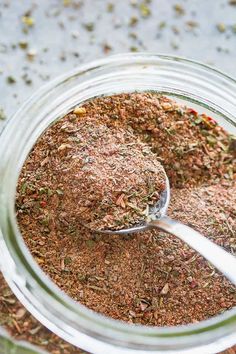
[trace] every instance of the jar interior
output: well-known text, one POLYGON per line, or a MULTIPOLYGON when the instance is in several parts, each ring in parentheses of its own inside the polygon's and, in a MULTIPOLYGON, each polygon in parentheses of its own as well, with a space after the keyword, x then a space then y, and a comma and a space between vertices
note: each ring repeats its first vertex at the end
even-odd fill
POLYGON ((167 91, 148 90, 136 90, 120 89, 122 90, 117 90, 113 92, 105 93, 98 95, 97 94, 82 101, 76 100, 72 106, 68 107, 66 111, 59 117, 55 117, 50 123, 43 131, 39 133, 39 137, 43 135, 46 130, 53 124, 59 120, 64 118, 67 113, 73 112, 74 107, 78 105, 78 103, 81 105, 96 98, 110 97, 114 95, 125 93, 130 93, 130 94, 139 92, 140 93, 152 93, 165 96, 175 101, 181 105, 191 108, 195 110, 200 114, 204 114, 212 118, 223 128, 231 134, 236 133, 236 125, 231 124, 226 118, 223 113, 217 110, 213 104, 212 107, 210 103, 207 104, 201 100, 199 101, 195 98, 185 96, 175 93, 167 91))
MULTIPOLYGON (((15 266, 9 267, 6 273, 13 268, 16 275, 14 280, 15 284, 19 284, 19 278, 24 274, 22 282, 27 289, 28 300, 17 291, 24 304, 30 299, 32 312, 38 312, 33 309, 38 305, 39 311, 43 310, 39 304, 40 300, 34 301, 32 295, 43 301, 41 305, 50 307, 50 302, 45 301, 45 294, 51 294, 52 298, 62 304, 55 310, 47 310, 54 313, 52 322, 56 322, 59 327, 59 315, 70 300, 55 286, 46 278, 26 248, 16 222, 14 207, 14 199, 19 174, 26 159, 36 141, 51 124, 64 116, 77 105, 96 97, 121 93, 142 92, 154 92, 165 95, 201 113, 205 113, 215 119, 217 123, 232 135, 236 135, 236 123, 234 113, 234 100, 225 100, 226 93, 222 93, 221 83, 216 85, 211 79, 204 85, 203 77, 199 78, 192 76, 192 81, 188 79, 183 79, 182 73, 178 74, 172 67, 171 72, 164 68, 163 76, 153 64, 136 64, 132 66, 126 63, 127 67, 119 67, 96 68, 96 74, 93 78, 93 72, 83 72, 83 76, 80 80, 81 73, 59 83, 46 92, 41 93, 38 97, 39 101, 35 101, 33 106, 28 107, 25 113, 25 131, 12 131, 9 126, 8 142, 15 137, 18 143, 17 150, 6 171, 5 180, 8 172, 15 165, 14 171, 11 175, 11 180, 6 191, 9 196, 7 209, 10 209, 7 226, 3 232, 9 236, 6 242, 10 256, 17 261, 19 268, 16 272, 15 266), (39 283, 43 290, 42 295, 37 287, 39 283), (34 116, 34 124, 29 124, 34 116)), ((77 311, 75 305, 71 303, 68 313, 75 322, 77 321, 76 315, 81 316, 81 322, 77 329, 85 324, 87 329, 93 316, 90 312, 85 314, 84 310, 79 309, 74 318, 73 312, 77 311)), ((94 331, 98 330, 103 320, 102 316, 94 320, 94 331)), ((229 327, 232 319, 232 309, 219 323, 229 319, 229 327)), ((122 329, 120 338, 130 332, 127 325, 124 330, 122 329)), ((67 340, 76 344, 75 339, 71 339, 67 332, 67 340)), ((134 330, 138 336, 142 333, 144 329, 134 330)), ((115 328, 110 321, 107 327, 115 328)), ((230 328, 225 325, 225 332, 229 332, 230 328)), ((58 332, 65 338, 65 334, 59 330, 58 332)), ((148 337, 149 345, 152 340, 148 337)), ((128 336, 125 341, 129 342, 128 336)), ((17 119, 21 119, 20 115, 17 119)))

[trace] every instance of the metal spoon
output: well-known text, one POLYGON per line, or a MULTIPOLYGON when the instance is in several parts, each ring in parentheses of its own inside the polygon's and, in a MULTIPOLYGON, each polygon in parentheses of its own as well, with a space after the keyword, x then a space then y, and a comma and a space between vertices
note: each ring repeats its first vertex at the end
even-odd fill
POLYGON ((130 228, 112 231, 113 230, 104 230, 98 232, 109 234, 122 234, 135 233, 148 230, 155 228, 162 230, 177 237, 185 242, 199 253, 211 263, 229 279, 232 283, 236 285, 236 257, 227 252, 222 248, 214 243, 204 236, 190 227, 168 217, 166 214, 169 205, 170 197, 170 187, 168 178, 166 175, 166 189, 162 193, 160 198, 154 209, 150 212, 155 215, 155 219, 130 228))

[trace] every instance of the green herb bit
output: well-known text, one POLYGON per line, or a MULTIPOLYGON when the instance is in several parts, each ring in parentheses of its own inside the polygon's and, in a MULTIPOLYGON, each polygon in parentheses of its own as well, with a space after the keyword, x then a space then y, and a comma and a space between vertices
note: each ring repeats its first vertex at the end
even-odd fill
POLYGON ((49 196, 50 197, 53 193, 53 192, 50 188, 46 187, 43 187, 39 189, 39 193, 40 195, 45 194, 49 196))
POLYGON ((16 79, 12 76, 8 76, 7 79, 6 78, 8 84, 12 84, 16 83, 16 79))
POLYGON ((179 15, 184 15, 185 13, 185 11, 182 5, 180 4, 175 4, 174 7, 175 12, 179 15))
POLYGON ((34 18, 30 16, 23 16, 22 18, 22 22, 29 27, 30 27, 34 26, 35 22, 34 18))
POLYGON ((133 27, 134 26, 138 23, 138 18, 135 16, 131 16, 130 20, 129 21, 129 26, 133 27))
POLYGON ((225 145, 220 141, 218 141, 217 144, 224 152, 226 152, 230 149, 227 148, 229 147, 225 145))
POLYGON ((0 120, 5 120, 6 118, 6 116, 4 111, 2 107, 0 107, 0 120))
POLYGON ((137 39, 137 33, 133 32, 130 32, 129 35, 129 37, 133 39, 137 39))
POLYGON ((138 52, 138 47, 134 46, 131 46, 130 49, 131 52, 138 52))
POLYGON ((36 190, 36 186, 32 183, 30 183, 26 182, 27 186, 27 188, 33 192, 37 191, 36 190))
POLYGON ((184 114, 184 109, 180 107, 178 107, 175 111, 181 116, 185 115, 184 114))
POLYGON ((236 152, 236 136, 230 136, 230 139, 229 150, 233 152, 236 152))
POLYGON ((70 6, 71 4, 71 0, 63 0, 63 6, 66 7, 70 6))
POLYGON ((199 124, 203 122, 203 120, 201 116, 199 116, 195 119, 194 123, 198 125, 199 124))
POLYGON ((164 128, 164 129, 167 133, 168 135, 173 136, 176 134, 175 130, 172 128, 164 128))
POLYGON ((77 273, 77 276, 78 280, 82 282, 86 282, 88 279, 88 275, 87 274, 77 273))
POLYGON ((20 41, 18 44, 21 49, 27 49, 28 47, 28 43, 25 41, 20 41))
POLYGON ((216 138, 210 135, 209 134, 206 138, 209 144, 209 145, 214 146, 215 145, 217 141, 216 138))
POLYGON ((67 256, 66 258, 65 256, 64 263, 66 265, 68 265, 72 263, 72 261, 71 257, 67 256))
POLYGON ((226 31, 226 27, 224 23, 218 23, 216 26, 218 30, 220 33, 224 33, 226 31))
POLYGON ((47 215, 45 215, 43 219, 42 219, 40 223, 44 226, 48 227, 47 226, 49 225, 50 219, 50 217, 47 213, 47 215))
POLYGON ((90 248, 93 248, 96 244, 96 242, 90 239, 86 241, 86 245, 90 248))
POLYGON ((90 32, 94 31, 94 27, 95 27, 93 22, 88 22, 90 23, 83 24, 84 28, 88 31, 90 32))
POLYGON ((159 24, 159 29, 161 29, 161 30, 165 28, 166 26, 166 22, 165 21, 161 21, 159 24))
POLYGON ((114 4, 112 3, 108 3, 107 6, 107 12, 111 13, 112 12, 114 11, 114 4))
POLYGON ((23 194, 24 195, 26 191, 27 187, 27 182, 23 182, 25 183, 22 183, 21 188, 21 194, 23 194))
POLYGON ((236 24, 233 24, 231 28, 233 33, 236 33, 236 24))
POLYGON ((139 7, 141 15, 142 15, 142 17, 146 18, 150 16, 151 15, 151 11, 149 7, 147 6, 145 2, 142 2, 139 7))
POLYGON ((58 195, 63 195, 64 194, 63 190, 59 189, 57 189, 56 192, 58 195))

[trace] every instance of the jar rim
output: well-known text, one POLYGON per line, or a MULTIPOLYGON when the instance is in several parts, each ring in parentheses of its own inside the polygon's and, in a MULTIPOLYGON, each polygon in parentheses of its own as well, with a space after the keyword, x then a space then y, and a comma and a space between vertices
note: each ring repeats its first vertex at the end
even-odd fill
MULTIPOLYGON (((0 240, 2 246, 1 259, 2 270, 9 284, 18 297, 30 312, 48 327, 67 340, 78 346, 75 339, 79 330, 85 335, 91 335, 91 325, 93 325, 93 333, 104 340, 119 343, 124 343, 132 346, 132 340, 137 341, 138 345, 149 346, 154 348, 157 342, 162 345, 176 338, 185 338, 208 333, 205 341, 209 340, 209 332, 214 332, 216 336, 218 332, 223 326, 228 334, 232 334, 236 326, 236 308, 229 310, 222 314, 201 322, 192 324, 168 327, 169 328, 129 324, 118 321, 99 314, 74 301, 60 290, 45 274, 36 263, 26 247, 16 224, 16 217, 3 188, 8 178, 12 168, 11 161, 12 153, 7 145, 10 137, 14 135, 15 123, 22 119, 32 106, 38 104, 40 99, 52 90, 78 75, 83 75, 88 72, 95 71, 105 66, 115 66, 122 62, 130 65, 144 61, 147 65, 153 61, 162 61, 168 63, 180 63, 185 65, 190 69, 194 67, 211 73, 217 77, 227 81, 229 89, 234 94, 236 87, 236 80, 221 72, 207 65, 192 60, 174 56, 164 55, 158 55, 154 53, 129 53, 125 54, 117 54, 104 59, 100 59, 80 66, 46 84, 27 100, 6 125, 0 137, 2 143, 4 147, 0 153, 0 180, 4 183, 0 183, 0 202, 5 209, 0 218, 1 225, 0 240), (68 334, 68 328, 64 329, 60 328, 59 322, 55 319, 61 314, 73 334, 68 334), (49 305, 49 298, 51 303, 51 310, 42 308, 49 305), (13 251, 13 240, 18 240, 13 251), (51 311, 54 310, 53 316, 49 319, 51 311), (24 262, 19 264, 19 259, 24 262), (36 307, 41 302, 42 306, 36 307), (4 157, 3 151, 7 153, 4 157), (16 257, 16 253, 21 255, 16 257), (78 325, 73 327, 74 323, 78 325)), ((12 185, 7 190, 12 202, 13 192, 12 185)))

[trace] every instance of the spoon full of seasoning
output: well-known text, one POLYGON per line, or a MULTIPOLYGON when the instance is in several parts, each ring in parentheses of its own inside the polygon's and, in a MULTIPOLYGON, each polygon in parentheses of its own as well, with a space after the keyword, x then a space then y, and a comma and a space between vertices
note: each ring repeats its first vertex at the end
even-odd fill
MULTIPOLYGON (((86 119, 80 122, 79 135, 77 139, 81 145, 78 153, 72 156, 71 161, 70 171, 74 172, 74 178, 71 182, 69 190, 64 197, 64 209, 69 210, 74 204, 78 222, 92 231, 109 234, 125 234, 134 233, 156 228, 176 236, 198 252, 210 262, 236 285, 236 258, 192 228, 177 221, 171 219, 166 215, 170 199, 170 188, 169 181, 162 164, 147 144, 139 140, 132 129, 123 129, 119 127, 112 128, 86 119), (81 193, 71 193, 71 189, 79 192, 81 193)), ((64 151, 65 144, 58 149, 64 151)))
POLYGON ((192 248, 194 249, 211 263, 229 279, 232 283, 236 285, 236 257, 235 257, 213 242, 192 228, 178 221, 171 219, 166 215, 170 200, 170 187, 167 175, 165 173, 166 181, 166 188, 160 194, 159 200, 154 207, 149 209, 150 211, 146 221, 129 228, 124 228, 117 230, 98 230, 99 233, 113 234, 118 235, 134 233, 145 231, 156 228, 173 235, 177 237, 186 243, 192 248))

